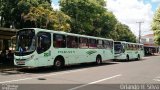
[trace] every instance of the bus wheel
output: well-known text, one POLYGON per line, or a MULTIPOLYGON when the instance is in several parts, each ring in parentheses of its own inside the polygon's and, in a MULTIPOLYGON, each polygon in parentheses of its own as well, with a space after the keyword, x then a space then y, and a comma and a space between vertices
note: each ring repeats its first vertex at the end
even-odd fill
POLYGON ((129 55, 126 56, 126 61, 129 61, 129 55))
POLYGON ((140 55, 138 53, 137 60, 140 60, 140 55))
POLYGON ((96 64, 99 65, 102 63, 101 56, 97 56, 96 60, 96 64))
POLYGON ((61 58, 56 58, 54 62, 54 67, 55 69, 59 69, 63 67, 64 66, 63 59, 61 58))

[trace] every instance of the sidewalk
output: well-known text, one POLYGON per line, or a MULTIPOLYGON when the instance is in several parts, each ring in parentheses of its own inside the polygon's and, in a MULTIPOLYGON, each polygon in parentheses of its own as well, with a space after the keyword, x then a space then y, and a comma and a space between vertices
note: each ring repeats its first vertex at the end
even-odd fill
POLYGON ((152 55, 147 55, 143 57, 145 57, 156 56, 160 56, 160 53, 155 53, 152 55))
POLYGON ((160 56, 160 53, 156 53, 153 55, 157 56, 160 56))
POLYGON ((0 63, 0 71, 4 71, 13 70, 19 68, 19 67, 13 65, 9 65, 0 63))

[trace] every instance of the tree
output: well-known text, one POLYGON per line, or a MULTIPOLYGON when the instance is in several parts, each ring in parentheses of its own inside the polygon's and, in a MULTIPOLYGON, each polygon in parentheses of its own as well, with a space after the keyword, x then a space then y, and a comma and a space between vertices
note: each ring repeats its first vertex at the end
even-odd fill
POLYGON ((59 11, 55 11, 45 8, 40 5, 37 7, 31 7, 29 13, 27 14, 22 14, 22 16, 26 23, 27 21, 30 22, 30 26, 33 27, 40 28, 51 29, 63 31, 69 31, 70 29, 70 25, 66 22, 68 22, 70 18, 66 15, 59 11))
POLYGON ((31 7, 41 5, 47 8, 53 9, 51 7, 51 0, 2 0, 3 2, 2 1, 1 14, 1 25, 4 27, 10 27, 10 25, 14 26, 16 28, 22 28, 26 26, 28 26, 28 22, 24 22, 23 18, 21 16, 22 13, 23 15, 28 13, 31 7))
POLYGON ((69 23, 71 20, 69 16, 60 11, 56 11, 55 14, 56 12, 55 16, 56 14, 56 19, 55 20, 57 21, 55 21, 53 26, 54 30, 63 31, 70 32, 71 28, 70 27, 70 23, 69 23))
POLYGON ((104 15, 106 11, 106 9, 102 6, 104 2, 104 0, 99 0, 101 1, 97 0, 60 0, 60 6, 62 7, 61 9, 63 12, 71 17, 71 24, 70 22, 71 28, 71 32, 74 33, 84 34, 88 35, 97 36, 97 32, 100 33, 102 29, 103 26, 100 26, 102 25, 98 23, 102 23, 102 20, 99 18, 103 18, 100 16, 104 16, 104 15))
POLYGON ((9 26, 13 24, 13 21, 12 23, 14 16, 13 18, 12 11, 13 13, 13 8, 16 7, 17 1, 19 0, 1 0, 1 11, 0 12, 1 16, 0 14, 1 18, 1 26, 7 27, 11 27, 9 26))
POLYGON ((70 29, 70 24, 69 26, 70 19, 71 18, 60 11, 54 11, 52 7, 51 6, 51 0, 2 0, 4 1, 0 3, 1 4, 3 5, 0 8, 0 14, 2 18, 1 21, 1 26, 6 27, 10 27, 10 25, 18 29, 21 28, 32 28, 36 27, 38 28, 53 29, 58 30, 69 31, 70 29))
POLYGON ((160 45, 160 6, 155 13, 153 18, 152 25, 151 26, 154 33, 154 38, 155 44, 160 45))
POLYGON ((113 13, 112 12, 108 12, 106 8, 104 8, 105 4, 105 1, 103 0, 60 0, 60 4, 62 8, 61 9, 63 12, 71 17, 71 24, 70 22, 71 28, 71 32, 74 33, 83 34, 92 36, 96 36, 101 37, 108 38, 110 32, 113 31, 117 22, 117 20, 113 13))
POLYGON ((115 40, 116 41, 123 41, 132 42, 136 42, 136 37, 131 31, 127 25, 123 24, 122 24, 119 22, 118 22, 115 27, 115 30, 111 31, 109 35, 109 37, 115 40))
MULTIPOLYGON (((100 24, 102 25, 101 36, 104 37, 108 37, 109 38, 111 32, 114 31, 117 23, 118 22, 115 16, 112 12, 106 12, 101 18, 102 22, 100 24)), ((111 36, 110 38, 112 38, 111 36)))
POLYGON ((16 8, 15 6, 15 9, 13 13, 13 14, 15 17, 16 18, 17 18, 15 22, 16 24, 16 28, 32 27, 36 27, 31 24, 33 23, 25 20, 24 20, 23 16, 28 14, 29 13, 32 8, 33 10, 33 7, 36 7, 40 9, 43 9, 38 7, 41 7, 42 7, 46 9, 52 10, 51 5, 50 1, 49 3, 50 0, 19 0, 17 6, 16 8), (18 12, 18 16, 17 14, 18 12))

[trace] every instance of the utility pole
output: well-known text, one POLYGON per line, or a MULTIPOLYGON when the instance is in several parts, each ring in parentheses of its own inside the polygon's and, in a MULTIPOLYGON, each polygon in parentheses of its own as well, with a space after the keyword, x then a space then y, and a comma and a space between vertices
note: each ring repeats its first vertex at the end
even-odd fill
POLYGON ((141 43, 140 39, 141 41, 141 24, 145 22, 141 21, 138 21, 140 22, 135 22, 139 24, 139 38, 138 42, 141 43))

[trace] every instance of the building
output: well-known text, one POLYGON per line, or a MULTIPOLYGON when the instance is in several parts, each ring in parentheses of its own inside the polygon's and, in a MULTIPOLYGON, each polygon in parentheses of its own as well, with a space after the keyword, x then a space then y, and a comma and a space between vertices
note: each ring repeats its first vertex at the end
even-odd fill
POLYGON ((0 27, 0 51, 5 50, 9 50, 9 49, 11 45, 11 38, 16 35, 16 33, 17 29, 4 28, 0 27))
POLYGON ((154 34, 148 34, 146 35, 141 37, 141 43, 142 43, 146 46, 155 46, 154 41, 154 34))
POLYGON ((144 45, 145 53, 146 54, 158 53, 159 51, 159 47, 158 46, 154 44, 154 34, 148 34, 146 35, 141 37, 141 43, 145 44, 144 45))

